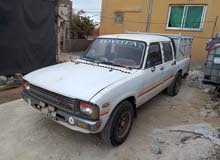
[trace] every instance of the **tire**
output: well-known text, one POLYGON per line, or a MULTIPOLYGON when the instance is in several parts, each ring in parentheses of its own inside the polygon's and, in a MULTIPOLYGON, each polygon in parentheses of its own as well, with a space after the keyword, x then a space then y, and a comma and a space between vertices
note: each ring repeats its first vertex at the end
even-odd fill
POLYGON ((171 96, 176 96, 178 93, 181 86, 182 80, 182 76, 181 72, 178 72, 175 77, 173 81, 169 87, 167 89, 167 94, 171 96))
POLYGON ((104 141, 109 144, 115 146, 117 146, 121 144, 126 140, 128 136, 132 125, 134 114, 134 112, 133 107, 131 103, 127 101, 123 101, 114 109, 105 127, 101 133, 101 136, 104 141))

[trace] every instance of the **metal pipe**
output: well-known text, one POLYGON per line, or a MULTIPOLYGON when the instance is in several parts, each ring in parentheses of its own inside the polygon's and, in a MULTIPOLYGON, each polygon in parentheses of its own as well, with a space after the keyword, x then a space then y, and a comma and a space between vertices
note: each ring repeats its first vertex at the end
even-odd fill
POLYGON ((216 16, 216 17, 213 29, 212 34, 212 36, 211 39, 214 35, 215 31, 218 19, 218 16, 216 16))
POLYGON ((146 28, 146 32, 149 32, 150 31, 150 27, 151 17, 152 12, 153 0, 149 0, 148 9, 147 21, 146 28))

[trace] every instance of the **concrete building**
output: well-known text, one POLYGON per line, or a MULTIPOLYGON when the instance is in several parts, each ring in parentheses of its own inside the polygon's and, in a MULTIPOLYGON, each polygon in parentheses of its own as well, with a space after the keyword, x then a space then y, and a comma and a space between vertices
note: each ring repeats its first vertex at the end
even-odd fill
POLYGON ((60 33, 61 37, 61 47, 62 51, 65 46, 65 40, 69 40, 70 38, 70 28, 69 19, 70 15, 72 12, 72 1, 70 0, 60 0, 60 13, 59 13, 61 20, 61 26, 60 30, 61 34, 60 33))
POLYGON ((205 46, 208 39, 212 37, 215 33, 220 32, 220 12, 219 8, 220 4, 220 0, 134 0, 122 0, 118 1, 114 0, 102 0, 102 10, 100 34, 124 33, 128 31, 148 32, 184 34, 190 35, 194 36, 194 39, 192 51, 192 62, 195 66, 197 64, 201 65, 207 57, 207 53, 205 50, 205 46))

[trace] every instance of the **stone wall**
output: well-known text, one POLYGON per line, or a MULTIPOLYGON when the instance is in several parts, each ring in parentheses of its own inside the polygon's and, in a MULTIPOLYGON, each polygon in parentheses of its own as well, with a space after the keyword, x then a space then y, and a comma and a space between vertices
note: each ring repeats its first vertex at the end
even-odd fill
POLYGON ((94 40, 79 39, 71 39, 69 40, 65 40, 64 45, 63 52, 74 52, 85 51, 93 41, 94 40))

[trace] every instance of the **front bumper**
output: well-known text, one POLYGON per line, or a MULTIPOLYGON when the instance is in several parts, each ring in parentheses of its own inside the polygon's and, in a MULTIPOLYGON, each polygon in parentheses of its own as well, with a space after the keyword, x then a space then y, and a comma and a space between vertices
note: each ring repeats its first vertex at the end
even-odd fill
MULTIPOLYGON (((51 120, 53 120, 58 123, 61 124, 66 127, 73 130, 85 133, 98 133, 101 125, 101 120, 93 121, 78 117, 74 115, 72 115, 54 106, 51 107, 55 107, 56 117, 51 120), (71 116, 74 121, 74 124, 70 124, 68 120, 71 116)), ((43 113, 42 110, 49 108, 47 107, 52 105, 51 104, 44 102, 36 98, 31 96, 24 92, 22 92, 22 98, 34 108, 43 113), (45 106, 41 106, 42 103, 46 104, 45 106)), ((50 117, 46 116, 47 117, 51 119, 50 117)))

